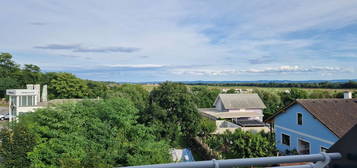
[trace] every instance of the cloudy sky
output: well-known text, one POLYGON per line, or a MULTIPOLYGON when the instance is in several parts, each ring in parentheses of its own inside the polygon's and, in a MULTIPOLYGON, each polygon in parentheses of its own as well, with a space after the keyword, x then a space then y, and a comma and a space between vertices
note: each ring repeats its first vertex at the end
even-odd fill
POLYGON ((353 0, 239 0, 137 0, 60 0, 30 0, 24 1, 0 0, 0 52, 8 52, 12 54, 16 62, 23 64, 35 64, 40 66, 43 71, 64 71, 73 73, 82 78, 97 80, 135 82, 172 80, 176 81, 189 80, 300 80, 323 79, 357 79, 357 1, 353 0))

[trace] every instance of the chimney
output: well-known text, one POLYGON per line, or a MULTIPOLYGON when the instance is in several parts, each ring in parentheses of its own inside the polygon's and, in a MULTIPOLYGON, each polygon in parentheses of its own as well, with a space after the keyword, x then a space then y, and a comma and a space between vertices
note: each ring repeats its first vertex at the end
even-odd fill
POLYGON ((42 102, 47 102, 47 85, 43 85, 42 96, 41 98, 42 102))
POLYGON ((352 92, 348 91, 344 92, 344 99, 352 99, 352 92))
POLYGON ((27 84, 26 86, 28 90, 34 90, 34 85, 32 84, 27 84))
POLYGON ((40 102, 41 100, 40 96, 41 88, 39 84, 35 84, 33 87, 36 93, 36 96, 37 102, 40 102))

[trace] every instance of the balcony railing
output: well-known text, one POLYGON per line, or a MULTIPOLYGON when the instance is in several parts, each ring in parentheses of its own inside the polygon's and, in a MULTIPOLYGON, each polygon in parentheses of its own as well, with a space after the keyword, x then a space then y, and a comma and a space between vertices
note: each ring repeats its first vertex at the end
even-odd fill
POLYGON ((246 167, 253 166, 267 166, 290 163, 313 162, 310 164, 301 165, 293 166, 282 166, 288 168, 323 168, 327 166, 331 160, 336 159, 341 159, 341 153, 319 153, 321 154, 299 155, 285 156, 273 157, 255 158, 239 159, 217 160, 205 161, 189 162, 173 163, 167 164, 145 165, 141 166, 123 167, 126 168, 230 168, 242 166, 246 167))

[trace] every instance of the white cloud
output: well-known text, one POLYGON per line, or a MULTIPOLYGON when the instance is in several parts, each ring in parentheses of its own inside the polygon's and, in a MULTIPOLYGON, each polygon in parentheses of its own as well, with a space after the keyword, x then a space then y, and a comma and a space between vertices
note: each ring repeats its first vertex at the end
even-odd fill
POLYGON ((158 68, 165 67, 165 65, 157 64, 110 64, 112 65, 107 65, 105 66, 114 68, 116 67, 119 68, 158 68))
POLYGON ((172 73, 180 75, 195 75, 199 76, 204 75, 209 75, 213 76, 220 75, 237 75, 241 74, 270 73, 309 73, 322 72, 326 73, 347 72, 353 72, 353 70, 337 67, 321 66, 317 66, 303 67, 295 65, 284 65, 286 66, 272 67, 257 68, 245 69, 223 69, 225 70, 217 69, 175 69, 171 71, 172 73))
MULTIPOLYGON (((73 1, 65 0, 56 2, 31 0, 23 3, 18 3, 14 1, 6 1, 0 8, 0 20, 3 24, 0 33, 0 37, 7 40, 0 41, 0 45, 6 51, 12 52, 19 63, 31 63, 44 66, 46 70, 59 69, 88 69, 92 72, 101 68, 128 70, 147 69, 151 72, 155 68, 163 70, 150 76, 169 80, 182 74, 196 76, 201 76, 205 75, 228 78, 233 74, 256 74, 257 79, 266 76, 258 74, 286 72, 290 73, 328 71, 334 73, 339 69, 330 69, 326 67, 338 67, 351 68, 355 66, 353 60, 355 51, 346 52, 341 50, 354 50, 356 41, 353 30, 349 35, 345 31, 337 32, 342 28, 353 25, 357 23, 357 1, 345 0, 317 0, 267 1, 255 0, 249 1, 239 0, 235 1, 185 0, 157 1, 153 2, 133 0, 129 1, 87 1, 83 0, 73 1), (185 68, 181 66, 209 64, 210 67, 185 68), (344 37, 344 40, 335 40, 336 37, 344 37), (321 69, 312 67, 321 64, 321 69), (159 76, 167 72, 168 76, 159 76), (344 60, 338 58, 345 56, 344 60), (297 66, 285 66, 293 64, 297 66), (331 33, 331 37, 326 35, 331 33)), ((311 74, 316 76, 321 73, 311 74)))

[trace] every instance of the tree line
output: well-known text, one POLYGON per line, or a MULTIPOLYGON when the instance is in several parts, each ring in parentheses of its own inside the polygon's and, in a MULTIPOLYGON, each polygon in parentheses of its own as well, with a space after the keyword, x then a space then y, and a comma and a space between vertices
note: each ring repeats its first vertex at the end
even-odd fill
POLYGON ((3 166, 7 168, 14 167, 61 167, 66 168, 72 167, 76 168, 87 167, 108 167, 150 164, 171 162, 170 149, 177 147, 184 147, 191 138, 200 135, 205 135, 215 130, 215 124, 201 117, 198 112, 196 103, 197 99, 188 87, 179 83, 166 82, 149 92, 140 85, 125 84, 114 88, 108 93, 106 98, 98 100, 90 99, 75 103, 69 103, 41 109, 34 112, 21 115, 18 123, 10 123, 9 128, 1 130, 0 136, 1 140, 0 155, 3 159, 3 166))
MULTIPOLYGON (((261 156, 270 156, 274 151, 271 139, 263 134, 244 133, 239 131, 218 136, 209 135, 216 129, 215 123, 200 116, 197 108, 208 108, 212 106, 217 96, 221 91, 218 89, 205 86, 198 86, 188 87, 182 83, 164 82, 149 92, 140 85, 125 84, 121 85, 103 82, 99 82, 81 79, 72 74, 63 72, 51 72, 43 73, 37 65, 26 65, 22 67, 14 62, 10 54, 4 53, 0 55, 0 91, 4 96, 4 90, 12 88, 23 88, 28 83, 48 84, 50 99, 59 98, 92 98, 101 97, 100 101, 90 99, 75 103, 69 103, 52 107, 40 109, 33 113, 28 113, 21 116, 18 123, 11 123, 8 129, 3 129, 0 134, 1 141, 0 148, 0 155, 3 159, 3 166, 7 168, 17 167, 104 167, 125 166, 171 162, 170 149, 185 147, 192 138, 197 136, 204 137, 210 137, 210 144, 223 143, 223 146, 216 146, 223 149, 224 158, 261 156)), ((286 92, 271 92, 260 89, 255 89, 267 107, 263 112, 268 117, 297 98, 316 98, 335 97, 342 96, 323 91, 307 92, 301 89, 294 88, 286 92)))
POLYGON ((325 81, 327 82, 305 82, 307 83, 301 82, 297 82, 281 83, 277 82, 257 83, 207 83, 201 83, 187 84, 190 85, 198 85, 217 86, 246 86, 263 87, 282 88, 319 88, 338 89, 357 89, 357 82, 351 80, 347 82, 331 82, 325 81))
POLYGON ((67 98, 87 98, 106 97, 108 93, 109 88, 107 83, 103 82, 94 81, 81 79, 70 73, 62 72, 48 72, 46 73, 42 72, 39 66, 30 64, 26 64, 22 66, 16 63, 13 59, 12 55, 8 53, 0 53, 0 98, 4 98, 5 96, 6 89, 21 89, 26 87, 26 84, 35 84, 48 85, 48 99, 67 98))

